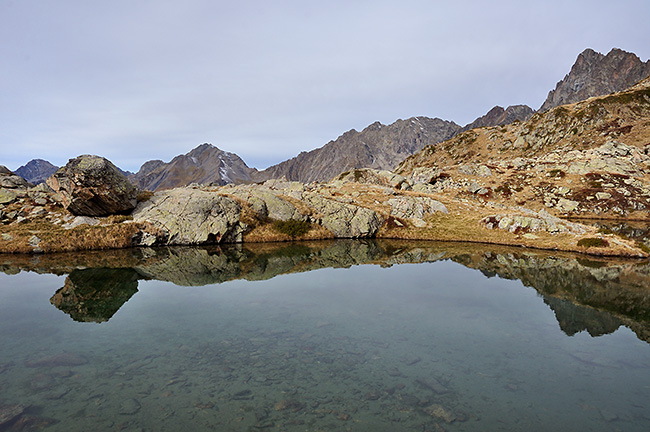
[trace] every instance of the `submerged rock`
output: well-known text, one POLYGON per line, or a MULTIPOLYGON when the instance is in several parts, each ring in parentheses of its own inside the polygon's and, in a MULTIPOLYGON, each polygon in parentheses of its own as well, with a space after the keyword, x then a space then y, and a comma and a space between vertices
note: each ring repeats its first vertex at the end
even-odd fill
POLYGON ((16 404, 9 405, 0 405, 0 427, 7 425, 18 418, 18 417, 22 415, 26 408, 25 406, 16 404))
POLYGON ((131 398, 123 401, 120 405, 119 413, 125 415, 132 415, 138 412, 141 408, 141 404, 135 399, 131 398))
POLYGON ((80 354, 70 353, 62 353, 31 361, 26 361, 25 366, 29 368, 50 367, 57 367, 64 366, 68 367, 84 365, 88 363, 88 359, 84 356, 80 354))

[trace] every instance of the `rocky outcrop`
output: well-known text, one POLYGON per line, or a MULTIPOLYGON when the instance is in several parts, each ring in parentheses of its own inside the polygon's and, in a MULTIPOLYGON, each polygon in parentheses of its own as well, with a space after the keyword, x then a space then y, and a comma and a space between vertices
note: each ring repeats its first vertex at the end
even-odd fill
POLYGON ((4 188, 13 189, 23 189, 34 186, 21 177, 12 172, 4 166, 0 165, 0 187, 4 188))
POLYGON ((410 185, 404 176, 385 170, 376 170, 368 168, 362 168, 343 173, 336 178, 337 181, 346 182, 354 182, 373 185, 384 186, 402 190, 410 190, 410 185))
POLYGON ((475 128, 496 126, 510 124, 516 121, 526 121, 533 115, 535 111, 527 105, 512 105, 514 106, 509 106, 505 109, 499 106, 496 106, 489 111, 485 115, 478 118, 471 123, 463 127, 461 131, 467 131, 475 128))
POLYGON ((593 98, 570 105, 559 106, 542 113, 536 113, 530 120, 505 126, 476 129, 462 133, 452 139, 434 146, 429 146, 403 162, 396 171, 411 183, 413 191, 432 194, 451 194, 458 198, 467 198, 467 192, 474 199, 508 207, 523 206, 536 211, 545 208, 555 216, 604 217, 625 217, 645 220, 649 219, 650 197, 650 145, 648 123, 650 119, 650 77, 623 92, 593 98))
POLYGON ((272 182, 267 182, 262 185, 242 185, 229 189, 228 193, 248 203, 258 218, 262 220, 269 219, 282 221, 295 220, 306 221, 308 217, 302 214, 298 208, 284 196, 293 195, 294 198, 301 199, 304 188, 302 184, 297 183, 285 189, 281 187, 277 188, 272 182))
POLYGON ((391 216, 404 219, 410 219, 415 226, 420 227, 426 226, 425 217, 436 212, 448 213, 447 208, 440 202, 429 197, 415 196, 403 196, 389 199, 387 202, 391 209, 391 216))
POLYGON ((302 152, 297 156, 253 175, 255 181, 284 177, 287 179, 307 183, 314 181, 328 181, 343 172, 358 168, 371 168, 379 170, 392 170, 406 157, 422 149, 425 145, 438 143, 453 136, 461 127, 452 122, 424 117, 414 117, 406 120, 399 120, 389 125, 383 125, 377 121, 360 132, 351 130, 320 148, 307 152, 302 152))
POLYGON ((318 214, 317 216, 320 223, 337 237, 342 238, 356 238, 373 237, 379 229, 383 223, 383 218, 376 212, 370 209, 326 198, 320 194, 316 193, 312 193, 305 196, 305 200, 318 214))
POLYGON ((10 204, 19 198, 25 196, 28 188, 32 186, 31 184, 21 177, 12 172, 4 166, 0 165, 0 207, 10 204))
POLYGON ((151 191, 168 189, 188 185, 193 183, 221 185, 248 182, 252 171, 238 155, 223 151, 208 143, 201 145, 184 155, 177 156, 168 163, 158 160, 146 162, 135 175, 131 176, 130 180, 137 186, 142 189, 151 191))
POLYGON ((585 100, 591 97, 604 95, 624 90, 650 75, 650 61, 643 62, 634 54, 618 49, 612 49, 606 56, 591 49, 587 49, 579 55, 569 74, 557 84, 555 89, 550 91, 546 100, 539 109, 540 113, 557 106, 585 100))
POLYGON ((15 173, 31 183, 36 185, 44 182, 60 168, 45 160, 39 159, 33 159, 23 166, 19 167, 15 172, 15 173))
POLYGON ((160 238, 155 242, 173 245, 184 245, 229 242, 241 241, 241 236, 245 228, 240 222, 241 207, 234 199, 225 197, 218 194, 191 188, 179 188, 160 192, 152 196, 148 201, 140 203, 132 214, 134 222, 148 222, 161 230, 160 238))
POLYGON ((60 193, 66 209, 75 215, 84 216, 102 216, 128 213, 135 208, 137 190, 119 170, 109 161, 102 157, 90 155, 83 155, 71 160, 47 180, 47 184, 56 192, 60 193))
POLYGON ((504 214, 488 216, 481 220, 489 229, 499 229, 506 230, 512 233, 533 233, 543 231, 551 233, 569 233, 579 235, 586 233, 585 226, 567 221, 553 216, 544 210, 538 213, 532 212, 524 212, 528 214, 520 215, 504 214))

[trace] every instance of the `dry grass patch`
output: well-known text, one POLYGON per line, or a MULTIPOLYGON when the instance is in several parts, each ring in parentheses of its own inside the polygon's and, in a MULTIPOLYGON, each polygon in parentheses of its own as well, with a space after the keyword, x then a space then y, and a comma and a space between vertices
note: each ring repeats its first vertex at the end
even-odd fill
POLYGON ((8 234, 11 238, 4 236, 0 239, 0 253, 34 253, 34 247, 29 241, 35 237, 39 238, 38 247, 43 253, 94 250, 117 249, 133 247, 133 237, 144 229, 154 233, 154 228, 144 223, 122 223, 130 217, 115 216, 104 219, 104 224, 95 226, 83 225, 67 230, 42 218, 29 220, 20 223, 2 227, 0 233, 8 234))

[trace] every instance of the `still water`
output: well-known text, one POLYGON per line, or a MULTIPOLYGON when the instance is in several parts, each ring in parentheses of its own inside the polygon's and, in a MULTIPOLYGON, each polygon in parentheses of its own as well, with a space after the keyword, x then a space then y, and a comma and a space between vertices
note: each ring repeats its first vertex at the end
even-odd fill
POLYGON ((650 265, 646 262, 616 262, 585 260, 581 257, 448 245, 380 242, 333 242, 304 245, 250 246, 228 249, 157 249, 30 259, 0 256, 0 416, 0 431, 185 431, 650 431, 650 284, 650 265))

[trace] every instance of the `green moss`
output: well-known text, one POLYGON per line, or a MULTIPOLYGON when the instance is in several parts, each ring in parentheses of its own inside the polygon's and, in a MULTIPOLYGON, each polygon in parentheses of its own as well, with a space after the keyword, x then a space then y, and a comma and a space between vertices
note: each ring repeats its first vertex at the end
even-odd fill
POLYGON ((311 224, 305 221, 291 220, 285 221, 275 221, 273 224, 273 228, 277 231, 293 238, 299 237, 304 235, 311 230, 311 224))
POLYGON ((579 264, 589 268, 601 268, 607 265, 606 264, 606 263, 586 259, 582 258, 578 258, 577 260, 579 264))
POLYGON ((136 198, 138 203, 139 202, 145 202, 149 200, 154 194, 154 192, 145 190, 138 190, 136 198))
POLYGON ((640 241, 636 244, 639 249, 646 253, 650 253, 650 247, 648 247, 648 245, 640 241))
POLYGON ((605 240, 600 238, 584 238, 580 240, 579 240, 577 244, 579 247, 583 247, 587 248, 592 247, 608 247, 609 243, 605 240))

